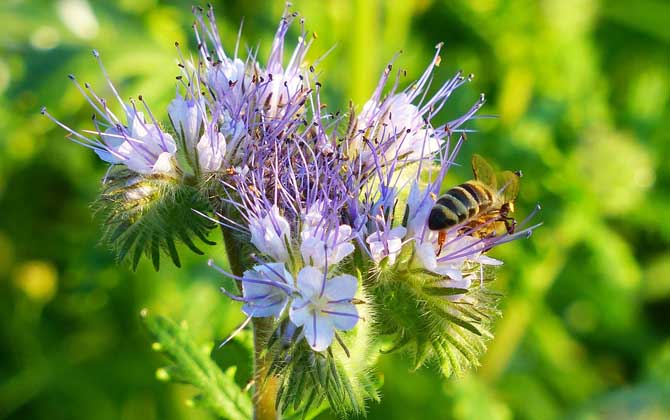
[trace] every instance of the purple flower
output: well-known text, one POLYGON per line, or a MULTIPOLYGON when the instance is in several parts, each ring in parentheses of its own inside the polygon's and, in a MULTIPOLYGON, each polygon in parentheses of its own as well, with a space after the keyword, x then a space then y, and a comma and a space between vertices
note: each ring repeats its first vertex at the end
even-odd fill
POLYGON ((321 268, 337 264, 354 251, 354 246, 351 242, 352 229, 349 225, 343 224, 328 230, 328 224, 324 222, 323 216, 325 209, 323 208, 324 204, 320 202, 312 206, 308 212, 303 215, 303 221, 301 233, 301 242, 300 249, 303 260, 306 264, 321 268))
POLYGON ((122 164, 139 174, 172 173, 175 169, 173 159, 177 149, 174 140, 170 134, 162 132, 157 124, 151 124, 145 123, 143 114, 139 112, 129 111, 127 127, 118 125, 107 129, 104 133, 99 133, 105 149, 93 149, 101 159, 112 164, 122 164))
POLYGON ((270 316, 279 317, 286 306, 293 281, 293 278, 282 263, 271 263, 263 265, 256 265, 250 270, 245 271, 241 280, 242 284, 242 299, 245 303, 241 310, 250 317, 268 317, 270 316))
POLYGON ((203 122, 204 104, 198 104, 195 99, 187 99, 178 94, 177 97, 169 104, 167 109, 170 120, 177 134, 183 138, 186 145, 191 149, 195 147, 203 122))
POLYGON ((203 172, 216 172, 220 170, 222 166, 226 152, 226 141, 224 136, 221 132, 217 131, 215 127, 208 127, 201 137, 196 147, 199 167, 203 172))
POLYGON ((402 249, 403 243, 403 239, 406 233, 406 228, 401 226, 393 228, 389 231, 378 231, 373 233, 365 239, 369 246, 372 258, 376 263, 380 263, 383 259, 387 258, 386 264, 390 265, 394 264, 398 255, 402 249))
POLYGON ((91 149, 103 160, 109 163, 125 165, 129 169, 140 174, 175 174, 178 168, 175 156, 177 146, 172 136, 162 130, 143 98, 139 95, 139 99, 150 118, 150 123, 145 120, 144 113, 137 110, 134 100, 128 104, 123 101, 109 78, 97 51, 93 51, 94 55, 99 64, 111 90, 125 112, 125 122, 116 116, 109 108, 106 100, 94 92, 88 83, 81 86, 73 75, 69 77, 95 111, 93 119, 95 130, 85 130, 80 133, 68 127, 53 117, 43 108, 41 112, 72 135, 70 139, 76 143, 91 149))
POLYGON ((250 220, 249 224, 249 228, 251 236, 251 241, 259 251, 269 256, 276 261, 288 261, 289 257, 289 253, 287 247, 290 242, 290 223, 281 215, 277 206, 272 206, 264 217, 250 220))
POLYGON ((352 301, 357 290, 357 281, 355 277, 345 274, 326 279, 326 273, 313 266, 305 266, 297 275, 297 289, 299 296, 294 299, 289 310, 290 320, 298 327, 302 326, 306 341, 314 351, 325 351, 332 342, 336 329, 346 331, 354 328, 359 318, 357 310, 352 301))

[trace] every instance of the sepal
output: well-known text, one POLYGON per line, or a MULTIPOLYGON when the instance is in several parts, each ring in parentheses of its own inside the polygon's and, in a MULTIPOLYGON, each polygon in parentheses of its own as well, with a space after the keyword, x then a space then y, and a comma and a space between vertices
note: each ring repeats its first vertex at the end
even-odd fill
POLYGON ((102 242, 112 247, 119 261, 129 260, 134 271, 143 255, 150 258, 155 269, 159 270, 161 253, 167 254, 178 268, 181 264, 176 244, 182 242, 195 253, 204 254, 195 244, 198 240, 210 245, 215 244, 207 239, 207 232, 213 228, 215 224, 200 215, 209 211, 209 205, 204 194, 196 188, 172 176, 158 174, 142 176, 125 169, 119 169, 108 175, 103 185, 103 191, 93 206, 96 212, 103 220, 102 242))

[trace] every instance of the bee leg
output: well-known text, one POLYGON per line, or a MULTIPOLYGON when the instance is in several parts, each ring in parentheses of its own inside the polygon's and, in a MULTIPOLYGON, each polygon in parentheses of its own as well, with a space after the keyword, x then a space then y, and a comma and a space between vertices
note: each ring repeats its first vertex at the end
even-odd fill
POLYGON ((517 223, 515 219, 511 217, 505 217, 504 220, 505 226, 508 234, 512 235, 515 231, 517 223))
POLYGON ((437 252, 436 253, 437 256, 439 256, 446 241, 447 235, 445 231, 439 231, 438 236, 438 245, 439 247, 437 252))
POLYGON ((506 203, 501 206, 499 214, 503 222, 504 222, 507 233, 511 235, 515 232, 517 222, 514 218, 509 216, 510 210, 510 203, 506 203))

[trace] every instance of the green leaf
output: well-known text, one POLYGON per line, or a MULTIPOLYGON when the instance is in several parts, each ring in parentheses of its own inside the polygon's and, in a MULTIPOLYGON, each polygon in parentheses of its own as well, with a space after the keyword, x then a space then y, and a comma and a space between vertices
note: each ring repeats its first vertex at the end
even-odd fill
POLYGON ((179 326, 171 320, 163 316, 150 314, 145 308, 141 313, 143 323, 154 337, 156 341, 154 348, 164 353, 174 364, 163 370, 162 376, 171 380, 190 384, 196 387, 201 394, 194 401, 210 410, 219 417, 234 420, 249 420, 252 415, 252 407, 251 398, 245 394, 234 380, 234 367, 229 367, 224 373, 203 349, 201 345, 195 343, 185 327, 179 326))

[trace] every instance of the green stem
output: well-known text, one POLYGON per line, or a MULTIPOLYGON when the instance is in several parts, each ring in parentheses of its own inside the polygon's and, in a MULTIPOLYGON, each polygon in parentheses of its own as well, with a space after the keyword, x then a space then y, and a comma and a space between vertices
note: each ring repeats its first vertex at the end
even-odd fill
MULTIPOLYGON (((269 361, 265 350, 274 327, 273 318, 253 318, 252 323, 254 342, 254 358, 253 373, 254 393, 253 397, 254 413, 253 420, 276 420, 281 418, 275 408, 278 385, 278 380, 275 376, 268 377, 269 361)), ((237 276, 242 276, 245 268, 244 262, 245 258, 239 243, 231 232, 222 226, 222 234, 231 272, 237 276)))
POLYGON ((267 375, 267 371, 269 367, 269 362, 265 350, 269 339, 273 331, 273 318, 254 318, 252 323, 253 327, 254 341, 254 395, 253 399, 255 420, 275 420, 281 418, 275 408, 279 382, 277 377, 267 375))

